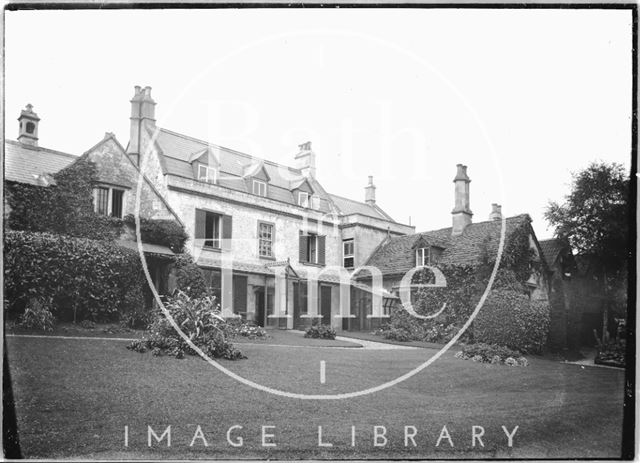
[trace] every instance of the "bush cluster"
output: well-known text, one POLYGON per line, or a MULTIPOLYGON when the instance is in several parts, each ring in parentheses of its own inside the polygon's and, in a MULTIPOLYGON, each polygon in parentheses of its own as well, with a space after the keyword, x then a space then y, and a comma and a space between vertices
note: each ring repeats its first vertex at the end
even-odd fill
POLYGON ((474 322, 474 341, 505 346, 523 353, 540 353, 545 345, 550 321, 550 309, 547 301, 532 301, 525 295, 512 290, 501 289, 503 290, 492 290, 474 322))
POLYGON ((116 321, 120 315, 144 310, 143 288, 146 283, 137 252, 122 247, 112 243, 45 233, 34 233, 22 231, 6 231, 4 245, 4 275, 5 293, 10 312, 17 315, 22 313, 31 299, 40 298, 51 302, 51 311, 62 320, 116 321))
MULTIPOLYGON (((175 295, 169 298, 165 307, 176 324, 192 343, 210 357, 234 360, 246 358, 229 340, 235 336, 233 327, 222 317, 219 305, 214 297, 193 298, 181 291, 177 291, 175 295)), ((189 344, 175 329, 169 320, 161 310, 154 311, 154 319, 142 339, 134 341, 126 348, 142 353, 151 350, 154 356, 167 355, 183 358, 185 354, 192 355, 197 354, 189 344)))
POLYGON ((334 340, 336 337, 336 331, 330 325, 320 324, 313 324, 312 326, 306 329, 304 336, 306 338, 317 338, 334 340))
POLYGON ((177 256, 175 260, 176 279, 177 289, 185 293, 192 298, 201 298, 209 295, 209 288, 202 272, 195 262, 190 254, 185 253, 177 256))
POLYGON ((476 362, 496 364, 503 364, 511 366, 528 366, 528 360, 522 356, 519 352, 503 346, 479 343, 468 345, 463 347, 462 351, 457 352, 455 357, 461 359, 470 359, 476 362))

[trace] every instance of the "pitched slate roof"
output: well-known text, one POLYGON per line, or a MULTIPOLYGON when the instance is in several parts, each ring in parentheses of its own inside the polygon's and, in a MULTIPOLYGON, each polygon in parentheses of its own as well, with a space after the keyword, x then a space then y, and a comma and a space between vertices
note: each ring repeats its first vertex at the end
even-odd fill
POLYGON ((394 220, 378 207, 374 205, 371 205, 332 194, 329 195, 341 214, 347 215, 352 214, 360 214, 366 216, 392 221, 394 220))
POLYGON ((4 174, 6 181, 12 181, 42 186, 46 185, 46 179, 42 176, 45 174, 53 174, 57 172, 70 164, 79 157, 71 154, 45 148, 33 146, 10 140, 5 140, 4 174))
POLYGON ((257 170, 251 166, 263 167, 269 179, 267 194, 268 198, 294 205, 298 204, 292 192, 306 181, 320 199, 319 210, 325 213, 337 213, 345 215, 356 213, 384 220, 392 221, 394 220, 377 206, 371 206, 364 203, 328 194, 316 179, 305 177, 300 170, 255 157, 250 155, 158 127, 156 145, 160 154, 163 173, 189 178, 195 178, 191 163, 197 154, 208 148, 218 162, 220 171, 218 185, 235 190, 250 193, 245 179, 257 170))
MULTIPOLYGON (((479 263, 485 248, 489 254, 497 254, 500 237, 502 220, 471 223, 460 236, 451 237, 451 227, 437 230, 391 238, 382 243, 372 254, 366 265, 377 267, 384 275, 403 274, 415 266, 415 253, 414 244, 419 240, 423 240, 430 245, 445 248, 439 262, 444 265, 473 266, 479 263)), ((527 214, 523 214, 505 219, 506 225, 505 240, 520 226, 530 223, 531 219, 527 214)), ((367 277, 369 273, 363 272, 358 276, 367 277)))
POLYGON ((567 247, 567 243, 561 240, 557 239, 540 240, 539 243, 544 257, 547 263, 551 266, 553 265, 561 252, 567 247))

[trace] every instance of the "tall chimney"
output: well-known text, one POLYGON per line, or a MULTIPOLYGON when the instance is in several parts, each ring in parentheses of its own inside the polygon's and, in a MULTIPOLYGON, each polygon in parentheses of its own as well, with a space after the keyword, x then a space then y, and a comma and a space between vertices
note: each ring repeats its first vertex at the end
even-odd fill
POLYGON ((296 163, 296 167, 301 170, 305 177, 316 177, 316 158, 315 154, 312 150, 310 141, 298 145, 300 151, 295 156, 296 163))
POLYGON ((501 220, 502 218, 501 205, 494 203, 492 205, 492 210, 489 216, 489 220, 501 220))
POLYGON ((467 166, 461 164, 457 164, 457 174, 453 181, 455 185, 455 205, 452 211, 452 236, 461 235, 466 227, 472 222, 472 216, 473 214, 470 209, 470 203, 469 184, 471 181, 467 174, 467 166))
POLYGON ((33 106, 28 103, 22 111, 18 119, 19 123, 19 132, 18 141, 22 143, 38 147, 38 126, 40 119, 37 114, 33 110, 33 106))
POLYGON ((128 154, 138 166, 140 158, 143 133, 142 128, 145 123, 148 128, 155 128, 155 103, 151 96, 151 87, 148 86, 143 89, 139 86, 135 86, 135 91, 134 96, 131 100, 130 135, 129 145, 127 151, 128 154))
POLYGON ((376 187, 373 183, 373 176, 368 176, 368 184, 365 188, 365 202, 370 205, 374 205, 376 201, 375 197, 375 193, 376 187))

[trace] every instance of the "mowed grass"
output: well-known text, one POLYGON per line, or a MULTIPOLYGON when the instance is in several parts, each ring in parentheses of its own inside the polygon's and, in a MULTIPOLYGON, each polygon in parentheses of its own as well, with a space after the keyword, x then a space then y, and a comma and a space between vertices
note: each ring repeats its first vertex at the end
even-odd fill
MULTIPOLYGON (((451 351, 418 374, 394 387, 366 396, 342 400, 304 400, 281 397, 253 389, 229 377, 195 356, 180 360, 128 351, 123 341, 8 337, 7 342, 22 452, 28 458, 179 459, 188 458, 274 459, 505 458, 619 457, 622 425, 623 371, 584 367, 533 358, 527 368, 481 364, 455 359, 451 351), (164 442, 147 447, 148 425, 159 435, 171 424, 171 448, 164 442), (385 426, 387 445, 374 446, 374 426, 385 426), (484 427, 483 446, 472 447, 471 427, 484 427), (243 427, 232 432, 233 440, 242 435, 243 447, 234 447, 227 443, 226 431, 235 424, 243 427), (275 426, 266 430, 277 447, 262 447, 262 426, 275 426), (416 426, 415 448, 410 440, 405 447, 405 426, 416 426), (511 449, 501 426, 511 431, 518 426, 511 449), (435 446, 444 425, 449 431, 453 448, 445 438, 435 446), (323 429, 323 442, 333 444, 332 448, 318 446, 318 426, 323 429), (199 438, 190 446, 199 424, 209 447, 199 438), (124 440, 124 426, 129 428, 128 447, 124 440), (352 446, 352 425, 355 429, 355 446, 352 446)), ((395 378, 427 360, 436 349, 369 350, 354 348, 298 347, 251 344, 240 346, 250 359, 221 364, 248 379, 280 390, 310 394, 332 394, 361 390, 395 378), (320 361, 326 362, 326 384, 320 384, 320 361)))

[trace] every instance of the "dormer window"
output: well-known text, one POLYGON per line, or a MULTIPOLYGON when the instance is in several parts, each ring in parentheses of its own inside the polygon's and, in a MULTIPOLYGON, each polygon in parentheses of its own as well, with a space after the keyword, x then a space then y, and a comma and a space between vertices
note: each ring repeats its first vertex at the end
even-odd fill
POLYGON ((259 196, 266 197, 267 193, 267 185, 265 182, 258 180, 253 180, 253 194, 259 196))
POLYGON ((430 266, 435 265, 438 261, 441 255, 443 250, 437 247, 422 247, 416 249, 416 267, 425 266, 430 266))
POLYGON ((33 134, 35 130, 35 124, 32 122, 27 122, 26 127, 26 132, 29 134, 33 134))
POLYGON ((203 181, 210 183, 217 183, 218 172, 217 169, 202 164, 198 166, 198 180, 203 181))
POLYGON ((306 192, 298 192, 298 205, 302 207, 308 208, 309 206, 309 194, 306 192))

